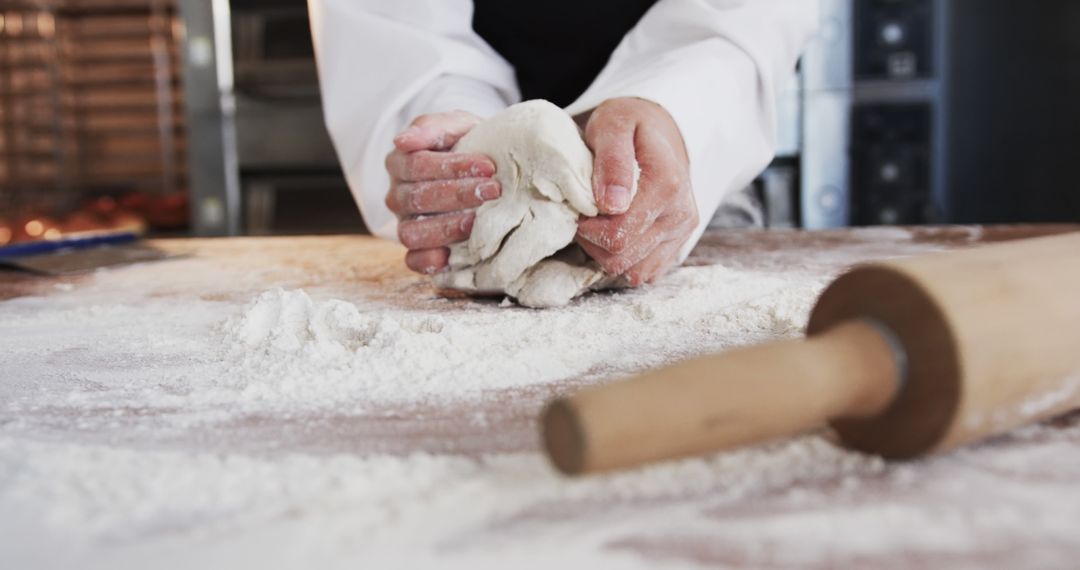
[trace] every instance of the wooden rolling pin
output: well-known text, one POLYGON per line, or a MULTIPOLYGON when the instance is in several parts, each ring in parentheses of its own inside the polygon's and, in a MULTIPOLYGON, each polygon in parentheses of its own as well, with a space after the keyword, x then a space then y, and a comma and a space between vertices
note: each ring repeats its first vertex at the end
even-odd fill
POLYGON ((843 446, 891 458, 907 458, 943 450, 1080 407, 1080 232, 858 266, 835 280, 822 294, 810 316, 806 339, 772 343, 690 360, 612 384, 591 388, 549 405, 542 418, 545 446, 554 464, 568 475, 630 467, 659 460, 716 451, 793 434, 830 424, 843 446))

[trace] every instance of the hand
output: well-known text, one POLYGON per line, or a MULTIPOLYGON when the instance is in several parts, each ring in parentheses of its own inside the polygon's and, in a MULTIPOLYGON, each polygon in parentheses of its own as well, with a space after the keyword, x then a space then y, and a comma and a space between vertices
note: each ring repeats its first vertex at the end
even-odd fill
POLYGON ((680 250, 698 224, 698 211, 690 183, 688 157, 681 135, 674 121, 662 107, 649 101, 632 98, 618 98, 605 101, 586 118, 585 141, 594 152, 593 191, 601 216, 585 218, 579 224, 577 241, 609 274, 621 276, 633 287, 654 280, 676 264, 680 250), (641 171, 636 195, 631 202, 630 189, 633 182, 635 157, 641 171))
POLYGON ((391 182, 385 203, 399 218, 398 231, 399 240, 409 249, 405 261, 409 268, 420 273, 433 274, 447 266, 450 244, 466 240, 470 235, 474 219, 474 208, 501 195, 500 185, 493 177, 496 170, 494 162, 486 155, 453 153, 448 150, 481 120, 474 115, 461 111, 423 115, 415 119, 409 127, 394 139, 395 150, 386 157, 386 166, 391 182))

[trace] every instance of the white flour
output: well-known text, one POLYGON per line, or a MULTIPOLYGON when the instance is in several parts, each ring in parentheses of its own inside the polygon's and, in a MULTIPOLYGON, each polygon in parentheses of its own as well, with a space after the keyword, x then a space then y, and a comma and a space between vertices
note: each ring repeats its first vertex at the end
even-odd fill
MULTIPOLYGON (((926 555, 962 567, 1062 567, 1075 560, 1080 522, 1080 423, 1024 429, 1003 440, 934 460, 898 466, 839 450, 817 435, 616 475, 569 481, 556 476, 536 451, 530 415, 551 390, 625 374, 677 358, 800 333, 817 292, 846 257, 836 251, 766 272, 712 266, 683 268, 653 288, 585 298, 564 309, 542 311, 436 298, 409 283, 367 286, 360 293, 284 286, 230 298, 160 295, 161 279, 151 266, 104 272, 80 284, 63 283, 47 296, 0 301, 0 567, 262 567, 487 568, 791 567, 916 566, 926 555)), ((274 283, 274 279, 193 259, 174 263, 184 292, 215 282, 274 283)))
MULTIPOLYGON (((293 455, 272 459, 171 452, 145 452, 89 446, 0 444, 0 465, 24 465, 6 484, 14 505, 47 501, 46 522, 61 529, 64 539, 91 537, 106 544, 134 542, 170 532, 228 535, 246 527, 271 523, 295 527, 297 520, 317 518, 321 542, 345 555, 396 550, 399 557, 426 556, 431 552, 409 553, 408 547, 434 548, 454 541, 464 551, 483 546, 482 535, 515 542, 512 532, 499 529, 506 521, 521 517, 536 543, 554 543, 570 532, 588 533, 593 525, 618 523, 617 513, 607 512, 618 499, 669 500, 658 512, 678 513, 699 500, 717 506, 799 482, 881 472, 881 462, 843 453, 815 438, 706 459, 685 461, 602 479, 567 481, 558 477, 534 454, 509 454, 480 459, 432 455, 352 457, 348 456, 317 457, 293 455), (569 504, 571 513, 588 515, 575 522, 571 516, 560 529, 543 509, 569 504), (365 538, 347 548, 349 536, 365 538)), ((595 527, 582 545, 596 550, 585 561, 603 560, 599 547, 611 535, 595 527)), ((644 520, 633 526, 637 531, 663 530, 671 520, 644 520)))
POLYGON ((644 368, 670 359, 672 355, 688 355, 800 332, 821 283, 791 282, 780 278, 715 268, 685 268, 667 283, 667 292, 643 298, 624 292, 625 302, 615 302, 607 295, 584 300, 573 308, 557 312, 495 307, 471 311, 450 311, 440 315, 360 307, 340 300, 314 301, 303 291, 270 290, 260 295, 221 328, 228 373, 200 386, 192 397, 202 400, 238 400, 253 406, 323 407, 347 404, 361 409, 369 403, 439 401, 498 390, 584 377, 599 363, 614 363, 626 370, 644 368))

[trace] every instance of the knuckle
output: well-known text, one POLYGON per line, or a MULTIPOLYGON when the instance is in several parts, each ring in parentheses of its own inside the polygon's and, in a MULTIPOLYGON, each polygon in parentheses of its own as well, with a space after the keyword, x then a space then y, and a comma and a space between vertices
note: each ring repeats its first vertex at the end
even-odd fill
POLYGON ((672 227, 679 228, 686 226, 692 217, 692 213, 688 210, 683 208, 676 208, 668 213, 669 222, 672 227))
POLYGON ((616 117, 617 113, 607 106, 607 103, 603 103, 592 112, 586 125, 585 130, 586 138, 593 144, 600 144, 605 142, 606 136, 610 130, 613 123, 617 122, 616 117))
MULTIPOLYGON (((584 222, 579 226, 578 235, 587 241, 593 244, 607 253, 612 253, 611 233, 608 226, 597 223, 591 223, 587 226, 584 222)), ((594 219, 590 222, 600 222, 601 220, 594 219)))
POLYGON ((407 266, 413 271, 418 273, 429 274, 433 273, 434 263, 430 251, 424 250, 412 250, 407 253, 405 260, 407 266))
POLYGON ((461 221, 458 216, 450 215, 445 215, 442 220, 442 232, 444 235, 451 236, 456 235, 461 226, 461 221))
POLYGON ((468 172, 471 165, 471 157, 467 155, 454 155, 442 162, 440 170, 444 176, 451 177, 468 172))
POLYGON ((450 116, 457 121, 466 124, 474 124, 479 121, 478 117, 472 113, 462 110, 455 110, 450 113, 450 116))
POLYGON ((404 221, 400 223, 399 222, 397 230, 399 240, 407 249, 415 249, 419 243, 419 235, 414 222, 404 221))
POLYGON ((617 254, 624 252, 627 248, 629 244, 629 240, 624 233, 619 232, 606 236, 606 242, 605 247, 609 252, 617 254))
POLYGON ((394 212, 400 215, 414 213, 423 213, 424 199, 423 194, 416 184, 406 183, 400 183, 393 186, 391 191, 387 197, 387 206, 394 212))
POLYGON ((598 153, 596 159, 596 167, 603 175, 608 177, 617 176, 630 177, 632 172, 632 161, 630 156, 621 149, 615 148, 609 148, 606 152, 598 153))
POLYGON ((619 254, 627 250, 632 242, 630 230, 625 225, 619 224, 611 224, 613 225, 602 226, 589 233, 586 237, 590 241, 604 250, 611 254, 619 254))
POLYGON ((405 173, 412 173, 417 170, 421 161, 421 155, 417 153, 410 153, 405 155, 403 161, 403 169, 405 173))
POLYGON ((607 101, 607 103, 611 108, 625 111, 638 105, 641 100, 636 98, 628 97, 616 97, 607 101))
POLYGON ((482 155, 460 155, 451 162, 447 164, 448 176, 461 177, 478 177, 486 175, 486 167, 490 159, 482 155))
POLYGON ((478 203, 481 201, 478 194, 479 191, 477 183, 462 182, 453 187, 454 194, 459 205, 466 206, 478 203))
POLYGON ((602 119, 608 118, 619 113, 623 107, 623 101, 619 98, 612 99, 607 99, 597 106, 594 115, 602 119))
POLYGON ((610 130, 604 133, 594 136, 592 140, 592 147, 595 153, 594 168, 598 174, 605 176, 617 175, 629 179, 624 183, 629 184, 636 158, 636 153, 630 136, 623 136, 622 132, 615 130, 610 130))
POLYGON ((639 211, 629 213, 623 216, 607 229, 604 237, 606 241, 606 248, 613 253, 620 253, 628 249, 648 236, 648 225, 650 221, 645 213, 639 211))
POLYGON ((696 227, 700 222, 700 217, 699 213, 696 208, 690 208, 690 213, 688 217, 685 225, 691 228, 696 227))
POLYGON ((421 268, 422 264, 417 255, 415 251, 408 251, 405 257, 405 263, 407 267, 411 270, 415 272, 421 272, 421 268))
POLYGON ((633 106, 633 100, 626 98, 613 98, 605 101, 598 106, 595 113, 599 115, 599 120, 621 122, 632 112, 633 106))
POLYGON ((588 228, 579 226, 576 236, 578 241, 583 244, 591 255, 595 257, 600 254, 606 253, 606 251, 599 247, 597 236, 595 232, 588 228))
POLYGON ((605 150, 611 147, 617 147, 622 139, 628 138, 624 132, 626 130, 621 126, 623 123, 619 116, 613 113, 602 114, 590 120, 586 130, 586 136, 592 144, 599 150, 605 150))
POLYGON ((683 230, 689 231, 696 227, 700 221, 700 216, 695 204, 692 203, 675 210, 676 218, 676 227, 683 230))
POLYGON ((408 208, 415 213, 424 213, 426 205, 425 194, 420 186, 416 185, 409 185, 404 187, 400 190, 405 198, 404 201, 408 203, 408 208))
POLYGON ((631 264, 629 259, 621 255, 614 255, 600 263, 607 273, 615 275, 622 275, 630 269, 631 264))

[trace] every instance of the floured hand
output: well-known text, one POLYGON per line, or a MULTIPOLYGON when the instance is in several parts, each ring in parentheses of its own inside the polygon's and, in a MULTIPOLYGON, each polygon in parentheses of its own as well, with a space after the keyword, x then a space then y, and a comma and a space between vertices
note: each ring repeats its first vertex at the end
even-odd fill
POLYGON ((421 115, 404 131, 394 139, 395 149, 387 156, 386 167, 391 179, 391 185, 386 197, 386 205, 399 217, 398 237, 407 248, 406 263, 411 270, 431 275, 446 267, 451 244, 463 241, 469 237, 474 219, 473 209, 486 201, 498 198, 501 194, 500 184, 493 178, 496 170, 495 163, 486 155, 453 153, 449 151, 457 141, 474 127, 482 119, 464 111, 421 115))
POLYGON ((577 119, 585 121, 585 142, 595 154, 592 187, 601 216, 581 219, 576 241, 608 274, 620 276, 633 287, 653 281, 677 263, 680 250, 698 224, 698 210, 691 187, 687 153, 679 130, 671 116, 659 105, 636 98, 617 98, 604 102, 589 114, 577 119), (636 195, 631 193, 635 171, 635 158, 640 169, 636 195))

